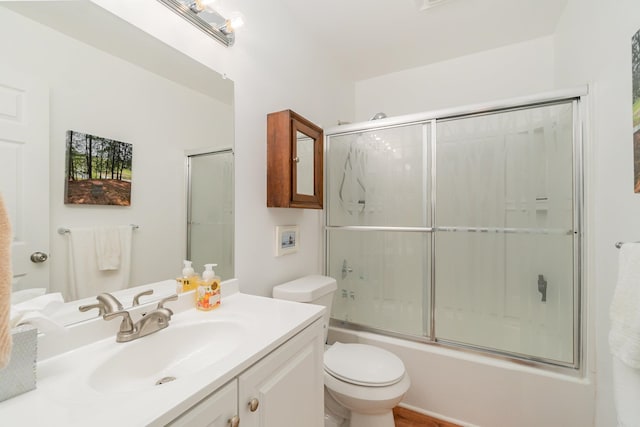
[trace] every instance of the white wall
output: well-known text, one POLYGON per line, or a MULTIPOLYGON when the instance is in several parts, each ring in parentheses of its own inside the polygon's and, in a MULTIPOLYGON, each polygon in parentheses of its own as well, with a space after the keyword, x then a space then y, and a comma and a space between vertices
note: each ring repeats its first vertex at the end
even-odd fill
POLYGON ((553 37, 545 37, 533 40, 458 58, 422 67, 415 68, 356 82, 356 121, 369 120, 374 114, 381 111, 390 116, 408 114, 497 100, 547 91, 553 88, 553 37))
POLYGON ((557 29, 555 46, 556 54, 556 80, 559 87, 585 82, 591 82, 589 142, 587 154, 588 196, 586 237, 589 245, 589 255, 587 260, 591 309, 588 321, 595 329, 597 399, 596 406, 596 426, 607 427, 616 423, 612 384, 611 363, 607 338, 610 325, 608 312, 617 276, 617 251, 613 244, 618 241, 640 241, 640 225, 637 220, 640 213, 640 195, 633 193, 633 152, 631 98, 631 37, 640 27, 640 3, 634 0, 607 1, 601 0, 570 0, 557 29))
POLYGON ((134 224, 141 226, 133 235, 131 284, 138 285, 166 279, 178 275, 184 254, 184 149, 213 145, 222 141, 227 145, 233 141, 232 127, 224 125, 232 120, 232 106, 181 86, 2 8, 0 12, 0 49, 3 54, 2 65, 16 70, 42 82, 50 89, 50 180, 42 190, 50 192, 50 252, 51 286, 53 291, 64 291, 67 280, 67 237, 54 232, 59 227, 134 224), (131 206, 65 205, 63 200, 65 179, 65 138, 67 130, 84 132, 133 144, 133 158, 131 206))
POLYGON ((243 292, 269 296, 274 285, 303 275, 322 272, 322 212, 313 210, 266 208, 266 114, 290 108, 323 127, 334 125, 340 120, 350 120, 353 116, 353 83, 347 82, 336 73, 335 68, 311 42, 286 8, 276 2, 257 2, 253 0, 238 0, 233 4, 244 14, 245 25, 238 30, 235 45, 227 48, 207 37, 154 0, 93 0, 206 65, 226 75, 235 82, 235 104, 236 274, 243 292), (274 257, 275 226, 299 224, 300 229, 299 252, 278 258, 274 257))

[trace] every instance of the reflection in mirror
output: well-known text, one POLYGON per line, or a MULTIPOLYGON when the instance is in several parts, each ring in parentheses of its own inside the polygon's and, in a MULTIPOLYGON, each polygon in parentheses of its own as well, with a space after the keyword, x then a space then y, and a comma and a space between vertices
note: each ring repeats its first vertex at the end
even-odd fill
POLYGON ((211 263, 216 264, 215 271, 217 276, 224 280, 234 277, 233 261, 234 257, 233 249, 234 245, 233 238, 234 234, 233 205, 234 196, 233 187, 233 154, 232 149, 209 152, 208 151, 189 154, 187 158, 188 203, 187 212, 187 258, 197 266, 211 263))
POLYGON ((296 165, 296 187, 296 193, 300 194, 314 196, 314 139, 297 130, 296 133, 296 155, 295 159, 296 165))
MULTIPOLYGON (((0 169, 6 170, 0 181, 0 192, 12 194, 11 218, 16 242, 40 223, 50 224, 40 234, 37 247, 30 244, 37 239, 24 238, 22 246, 16 244, 12 249, 13 271, 20 273, 14 279, 13 291, 40 288, 49 293, 60 292, 69 302, 69 236, 56 233, 57 228, 97 227, 137 224, 131 243, 131 273, 126 286, 132 287, 165 281, 179 276, 186 253, 186 194, 184 182, 184 152, 201 147, 228 148, 233 146, 233 82, 145 33, 91 2, 48 1, 44 2, 4 2, 0 3, 0 89, 0 97, 23 84, 27 90, 19 93, 38 95, 23 105, 37 106, 42 119, 29 122, 42 125, 37 129, 24 128, 48 149, 48 155, 38 163, 21 147, 7 147, 5 142, 12 139, 0 134, 0 169), (69 129, 129 143, 133 146, 133 174, 131 180, 131 206, 64 205, 65 165, 65 135, 69 129), (22 179, 37 170, 46 169, 50 170, 34 189, 16 193, 22 179), (38 264, 29 261, 29 255, 35 252, 48 253, 48 260, 38 264), (13 161, 11 170, 2 162, 9 158, 5 154, 18 152, 12 158, 28 159, 30 163, 13 161), (49 201, 35 212, 29 212, 27 201, 49 201)), ((92 283, 94 271, 76 279, 81 283, 92 283)), ((157 293, 142 300, 146 302, 163 295, 157 293)), ((96 317, 97 311, 91 310, 81 314, 96 317)), ((0 106, 9 105, 5 97, 0 99, 0 106)), ((158 4, 159 9, 172 16, 171 12, 158 4)), ((201 272, 204 266, 194 264, 196 271, 201 272)), ((226 236, 224 242, 233 243, 233 237, 226 236)), ((7 117, 1 112, 0 123, 7 117)), ((233 252, 232 244, 224 250, 233 252)))

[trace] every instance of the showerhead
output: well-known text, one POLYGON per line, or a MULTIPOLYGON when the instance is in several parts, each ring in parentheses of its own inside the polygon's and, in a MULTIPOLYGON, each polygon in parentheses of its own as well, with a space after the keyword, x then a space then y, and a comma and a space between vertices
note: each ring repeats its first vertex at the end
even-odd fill
POLYGON ((388 116, 383 112, 379 112, 375 114, 370 120, 376 120, 385 118, 388 116))

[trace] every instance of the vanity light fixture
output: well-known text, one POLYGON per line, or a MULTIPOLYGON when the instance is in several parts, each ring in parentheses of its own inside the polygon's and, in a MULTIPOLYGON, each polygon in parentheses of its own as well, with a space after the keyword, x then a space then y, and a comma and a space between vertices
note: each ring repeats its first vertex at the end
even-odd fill
POLYGON ((214 8, 216 0, 158 0, 158 1, 201 30, 226 46, 233 46, 235 39, 235 29, 243 24, 241 14, 236 14, 233 16, 225 17, 214 8))
POLYGON ((449 1, 450 0, 414 0, 415 4, 419 11, 424 11, 426 10, 442 4, 449 1))

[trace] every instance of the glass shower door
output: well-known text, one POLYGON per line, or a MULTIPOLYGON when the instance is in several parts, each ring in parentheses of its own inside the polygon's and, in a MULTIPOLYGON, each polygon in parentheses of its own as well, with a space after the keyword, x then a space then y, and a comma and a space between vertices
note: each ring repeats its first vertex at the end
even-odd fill
POLYGON ((332 312, 333 318, 368 327, 401 334, 424 336, 428 334, 429 302, 429 267, 431 238, 429 201, 430 195, 430 123, 421 123, 327 137, 325 161, 327 168, 327 273, 338 281, 338 287, 332 312))
POLYGON ((573 101, 561 103, 438 121, 436 142, 435 335, 440 340, 568 364, 574 364, 574 322, 576 286, 574 262, 574 238, 573 101))

